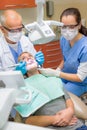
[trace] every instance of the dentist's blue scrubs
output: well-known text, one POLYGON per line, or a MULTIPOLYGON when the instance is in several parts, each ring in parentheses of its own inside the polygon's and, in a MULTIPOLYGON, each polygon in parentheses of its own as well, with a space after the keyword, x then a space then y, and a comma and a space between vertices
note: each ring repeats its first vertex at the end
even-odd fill
MULTIPOLYGON (((60 45, 61 47, 64 60, 64 67, 63 67, 62 71, 66 73, 76 74, 77 73, 78 65, 79 67, 80 63, 87 62, 87 37, 84 36, 76 42, 73 47, 71 47, 69 41, 68 41, 63 37, 61 37, 60 41, 60 45)), ((81 82, 73 82, 63 79, 62 80, 64 84, 64 87, 69 91, 73 93, 78 96, 80 96, 84 93, 87 92, 87 77, 81 82)))
MULTIPOLYGON (((18 64, 18 56, 23 52, 21 46, 20 42, 18 42, 18 44, 17 51, 15 51, 10 45, 9 48, 12 54, 16 64, 17 62, 18 64)), ((13 108, 12 107, 11 113, 11 117, 14 118, 15 118, 16 114, 16 110, 13 108)))

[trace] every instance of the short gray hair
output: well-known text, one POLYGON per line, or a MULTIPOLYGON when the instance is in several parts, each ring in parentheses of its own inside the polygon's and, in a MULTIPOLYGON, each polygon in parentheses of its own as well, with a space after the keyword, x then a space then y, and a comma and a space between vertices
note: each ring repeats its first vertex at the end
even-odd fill
POLYGON ((6 20, 6 17, 3 15, 0 16, 0 21, 1 25, 5 25, 4 24, 6 20))

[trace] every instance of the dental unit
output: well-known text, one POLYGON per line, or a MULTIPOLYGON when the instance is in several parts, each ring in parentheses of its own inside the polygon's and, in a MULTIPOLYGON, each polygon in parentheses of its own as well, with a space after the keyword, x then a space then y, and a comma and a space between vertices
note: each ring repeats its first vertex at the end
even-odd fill
POLYGON ((44 13, 43 8, 44 3, 45 5, 45 0, 35 0, 37 7, 37 21, 34 22, 29 24, 25 25, 25 27, 29 34, 28 33, 29 38, 33 44, 42 44, 47 43, 51 41, 55 38, 55 33, 53 31, 50 26, 52 25, 61 26, 59 27, 63 26, 63 23, 57 21, 49 20, 43 20, 43 15, 44 15, 43 11, 44 13))
POLYGON ((26 91, 22 89, 20 89, 22 85, 21 84, 25 85, 23 84, 25 83, 24 80, 22 73, 18 71, 9 71, 7 75, 7 72, 0 72, 0 126, 0 130, 20 130, 18 129, 27 130, 46 130, 44 129, 49 130, 51 129, 48 129, 40 127, 29 125, 24 124, 15 122, 8 121, 8 118, 12 109, 12 107, 17 105, 20 104, 30 103, 30 102, 32 98, 32 96, 31 91, 27 91, 26 89, 26 91), (27 94, 27 98, 25 99, 24 100, 23 95, 24 95, 27 94), (10 82, 11 80, 14 81, 13 86, 10 82), (1 84, 3 81, 5 85, 3 87, 3 84, 1 84), (7 76, 8 74, 8 78, 7 76), (18 79, 20 80, 17 80, 18 79))

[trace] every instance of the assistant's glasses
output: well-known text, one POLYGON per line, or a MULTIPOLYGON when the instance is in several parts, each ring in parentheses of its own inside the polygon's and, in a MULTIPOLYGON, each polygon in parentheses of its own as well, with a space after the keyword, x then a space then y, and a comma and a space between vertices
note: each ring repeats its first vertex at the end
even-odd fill
POLYGON ((60 28, 64 29, 69 28, 69 29, 73 29, 80 24, 76 24, 74 25, 64 25, 60 28))

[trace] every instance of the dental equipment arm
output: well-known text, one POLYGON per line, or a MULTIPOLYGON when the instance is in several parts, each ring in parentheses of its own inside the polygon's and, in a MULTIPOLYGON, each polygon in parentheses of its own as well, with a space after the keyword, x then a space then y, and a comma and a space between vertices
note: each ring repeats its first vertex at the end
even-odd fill
POLYGON ((26 95, 27 93, 29 97, 26 99, 21 98, 20 95, 24 94, 24 90, 19 90, 12 88, 0 88, 0 129, 5 125, 8 120, 9 115, 12 108, 14 104, 22 104, 29 103, 31 100, 31 93, 26 91, 26 95))
POLYGON ((51 20, 53 21, 47 20, 49 21, 44 21, 43 18, 43 14, 44 16, 43 11, 43 6, 45 2, 45 0, 37 0, 35 1, 37 5, 37 21, 30 24, 25 25, 25 28, 28 30, 29 34, 29 38, 33 44, 42 44, 47 43, 51 41, 55 38, 55 34, 51 28, 50 29, 50 25, 63 26, 63 23, 55 21, 51 20))
POLYGON ((8 121, 8 117, 12 108, 15 103, 15 97, 12 95, 14 95, 13 92, 14 94, 14 89, 10 88, 12 89, 8 88, 10 89, 6 88, 8 89, 4 88, 6 89, 0 89, 0 130, 20 130, 18 129, 23 130, 52 130, 50 129, 36 126, 28 125, 21 123, 12 122, 8 121))
POLYGON ((0 89, 0 129, 4 126, 8 119, 8 117, 12 108, 13 104, 14 104, 14 100, 12 95, 13 93, 13 89, 0 89))

